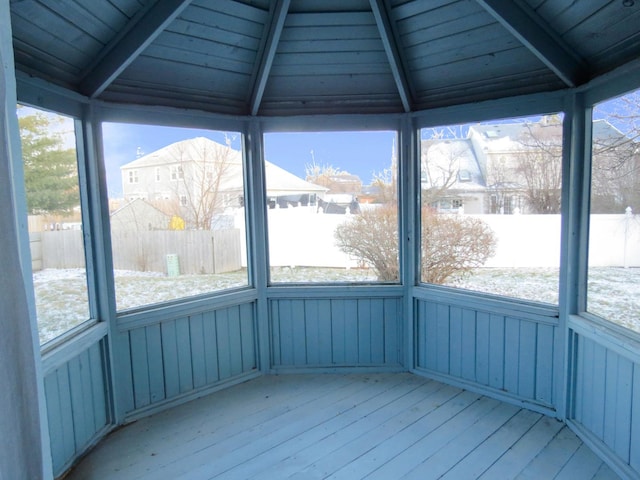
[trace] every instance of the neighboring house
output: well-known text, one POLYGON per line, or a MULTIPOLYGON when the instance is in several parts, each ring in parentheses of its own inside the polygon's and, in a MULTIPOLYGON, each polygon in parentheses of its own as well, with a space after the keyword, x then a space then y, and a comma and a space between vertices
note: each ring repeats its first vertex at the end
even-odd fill
MULTIPOLYGON (((128 201, 139 199, 145 200, 170 216, 178 216, 184 219, 188 228, 208 229, 220 223, 219 217, 244 205, 242 158, 241 152, 206 138, 199 137, 174 143, 121 166, 124 199, 128 201)), ((315 204, 317 196, 322 194, 328 189, 309 183, 273 164, 266 162, 266 180, 268 202, 283 207, 300 204, 315 204)))
POLYGON ((143 199, 137 198, 120 207, 110 215, 111 228, 113 231, 128 230, 144 231, 159 230, 166 230, 170 228, 171 216, 166 214, 143 199))
MULTIPOLYGON (((470 126, 466 139, 432 139, 422 141, 421 175, 423 198, 426 203, 438 211, 447 213, 460 212, 475 214, 559 213, 561 184, 562 122, 558 116, 547 116, 536 122, 508 123, 470 126), (541 205, 536 203, 536 190, 545 190, 547 204, 541 205), (543 182, 534 185, 533 179, 537 176, 545 178, 543 182)), ((620 159, 629 141, 616 129, 604 120, 596 120, 593 125, 594 149, 594 187, 600 186, 601 197, 607 197, 607 202, 622 204, 626 201, 624 190, 635 191, 638 184, 638 174, 630 175, 637 170, 638 160, 637 156, 630 159, 626 167, 631 174, 624 178, 629 185, 622 185, 620 172, 616 175, 611 174, 611 164, 621 164, 620 159), (612 144, 621 146, 612 149, 612 144)), ((602 201, 595 205, 599 210, 606 209, 602 201)), ((620 210, 620 204, 610 208, 620 210)))

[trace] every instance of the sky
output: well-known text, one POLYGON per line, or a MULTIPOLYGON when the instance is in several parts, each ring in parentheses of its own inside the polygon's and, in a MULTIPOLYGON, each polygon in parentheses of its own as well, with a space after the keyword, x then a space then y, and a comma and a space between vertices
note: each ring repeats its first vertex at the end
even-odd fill
MULTIPOLYGON (((396 143, 396 133, 388 131, 371 132, 323 132, 301 133, 265 133, 265 159, 304 179, 306 166, 314 163, 322 167, 329 166, 359 176, 364 185, 371 183, 375 174, 389 167, 396 143)), ((226 138, 230 139, 232 148, 241 150, 241 137, 239 133, 144 125, 105 123, 103 129, 105 166, 107 177, 107 184, 110 198, 120 198, 122 193, 120 166, 177 141, 203 136, 224 144, 226 138)), ((66 122, 59 123, 59 116, 46 113, 52 118, 57 132, 65 138, 65 147, 70 148, 74 146, 73 123, 68 117, 66 122)), ((614 99, 600 106, 594 113, 594 118, 611 117, 608 113, 620 108, 618 101, 614 99)), ((445 126, 435 132, 445 138, 452 135, 464 136, 469 125, 463 125, 449 131, 445 126)), ((18 109, 18 115, 33 114, 34 109, 26 107, 18 109)), ((434 133, 432 129, 423 129, 422 138, 430 138, 434 133)), ((513 122, 515 119, 504 119, 489 123, 513 122)), ((615 125, 624 130, 625 125, 615 125)))
MULTIPOLYGON (((303 133, 265 133, 265 156, 266 160, 279 166, 301 178, 305 178, 305 167, 313 163, 322 166, 330 166, 359 176, 364 184, 370 184, 374 174, 390 166, 396 136, 395 132, 382 131, 378 132, 325 132, 303 133)), ((138 156, 149 154, 165 146, 178 141, 202 136, 225 144, 225 136, 230 139, 232 148, 241 150, 241 137, 239 133, 142 125, 107 123, 103 126, 104 153, 109 195, 112 199, 118 197, 122 193, 120 166, 135 160, 138 156)))

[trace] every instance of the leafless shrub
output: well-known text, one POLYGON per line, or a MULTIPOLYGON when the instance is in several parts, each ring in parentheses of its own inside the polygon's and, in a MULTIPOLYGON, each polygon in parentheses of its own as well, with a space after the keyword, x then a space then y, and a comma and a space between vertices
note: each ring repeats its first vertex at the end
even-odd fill
POLYGON ((474 268, 482 266, 495 252, 496 240, 494 233, 486 223, 479 219, 467 216, 455 215, 441 215, 425 209, 422 215, 421 270, 421 277, 423 282, 437 284, 444 284, 451 276, 459 276, 467 273, 474 268))
MULTIPOLYGON (((422 281, 441 285, 454 275, 461 275, 484 264, 495 252, 496 239, 488 225, 480 220, 473 217, 444 215, 437 214, 425 207, 422 218, 421 263, 422 281)), ((385 205, 371 210, 367 210, 337 228, 335 236, 338 247, 344 252, 360 259, 375 270, 379 281, 399 281, 398 229, 397 207, 393 205, 385 205)))

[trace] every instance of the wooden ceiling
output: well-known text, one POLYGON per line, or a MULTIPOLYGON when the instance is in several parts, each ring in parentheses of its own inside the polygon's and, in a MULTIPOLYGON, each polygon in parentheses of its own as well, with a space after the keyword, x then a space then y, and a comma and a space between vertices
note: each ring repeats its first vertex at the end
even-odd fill
POLYGON ((169 106, 240 115, 272 115, 407 112, 531 93, 552 91, 577 86, 632 60, 640 58, 640 0, 161 0, 10 0, 16 69, 86 96, 116 103, 169 106))

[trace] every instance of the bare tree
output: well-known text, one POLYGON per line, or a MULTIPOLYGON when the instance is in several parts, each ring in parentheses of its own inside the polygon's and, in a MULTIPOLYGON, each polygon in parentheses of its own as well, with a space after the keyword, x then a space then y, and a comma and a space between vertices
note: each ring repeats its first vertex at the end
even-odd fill
POLYGON ((421 141, 421 154, 422 202, 425 206, 433 206, 439 201, 450 196, 452 187, 458 181, 461 169, 461 162, 469 150, 468 145, 460 138, 450 136, 459 134, 448 128, 446 132, 440 130, 433 133, 433 138, 421 141))
POLYGON ((362 187, 362 181, 358 176, 330 165, 319 165, 314 161, 310 164, 305 165, 305 179, 309 182, 328 188, 327 193, 332 194, 348 193, 351 194, 359 194, 362 187))
POLYGON ((596 213, 620 213, 628 206, 640 209, 640 90, 628 94, 596 107, 596 116, 603 117, 606 122, 594 120, 592 179, 591 212, 596 213))
POLYGON ((189 143, 182 142, 172 145, 171 154, 174 160, 170 173, 173 186, 173 198, 166 202, 173 215, 182 216, 190 228, 199 229, 210 229, 215 216, 223 211, 225 206, 224 191, 230 185, 224 185, 237 176, 242 179, 238 153, 230 147, 231 139, 227 138, 225 146, 212 141, 189 143))
POLYGON ((550 120, 538 123, 526 124, 526 130, 518 139, 519 151, 514 152, 517 162, 517 171, 523 181, 527 203, 531 213, 546 214, 560 214, 561 200, 562 160, 562 131, 559 118, 551 117, 550 120))

